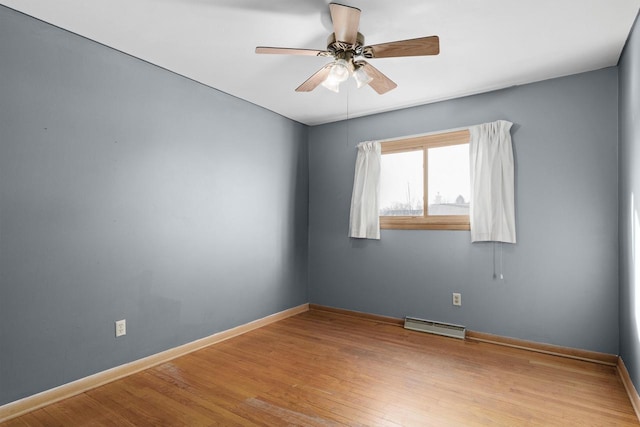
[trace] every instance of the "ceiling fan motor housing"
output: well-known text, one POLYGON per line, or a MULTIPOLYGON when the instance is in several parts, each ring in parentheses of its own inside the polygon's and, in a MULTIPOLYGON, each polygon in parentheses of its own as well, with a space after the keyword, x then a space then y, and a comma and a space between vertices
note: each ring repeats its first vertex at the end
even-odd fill
POLYGON ((331 52, 336 59, 342 59, 349 60, 354 57, 361 56, 363 53, 364 42, 365 40, 364 35, 358 32, 355 43, 351 44, 343 41, 336 40, 335 33, 330 34, 327 40, 327 51, 331 52))

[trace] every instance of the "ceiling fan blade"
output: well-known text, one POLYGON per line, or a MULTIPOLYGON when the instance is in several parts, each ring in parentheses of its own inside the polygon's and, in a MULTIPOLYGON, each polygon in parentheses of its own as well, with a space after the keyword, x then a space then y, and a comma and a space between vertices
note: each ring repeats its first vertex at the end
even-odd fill
POLYGON ((358 61, 356 65, 361 65, 366 73, 373 79, 369 84, 378 94, 383 94, 397 87, 397 84, 391 80, 381 72, 377 69, 365 61, 358 61))
POLYGON ((294 91, 301 92, 309 92, 313 90, 324 81, 327 77, 330 71, 332 63, 326 65, 314 74, 298 87, 294 91))
POLYGON ((352 45, 356 43, 360 18, 360 9, 335 3, 330 3, 329 5, 334 31, 336 41, 344 42, 352 45))
POLYGON ((425 37, 385 43, 363 47, 363 56, 370 58, 378 58, 397 57, 414 56, 439 55, 439 36, 425 37))
POLYGON ((331 56, 331 52, 320 50, 306 49, 290 48, 274 47, 270 47, 258 46, 255 50, 255 54, 280 54, 297 55, 320 56, 331 56))

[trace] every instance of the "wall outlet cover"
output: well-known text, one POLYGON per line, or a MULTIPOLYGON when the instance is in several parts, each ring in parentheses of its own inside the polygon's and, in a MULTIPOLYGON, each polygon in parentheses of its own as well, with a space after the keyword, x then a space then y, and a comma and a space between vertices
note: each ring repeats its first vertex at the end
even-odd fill
POLYGON ((454 306, 461 306, 461 293, 453 293, 452 296, 452 302, 454 306))
POLYGON ((115 322, 115 336, 118 337, 126 335, 126 319, 122 319, 115 322))

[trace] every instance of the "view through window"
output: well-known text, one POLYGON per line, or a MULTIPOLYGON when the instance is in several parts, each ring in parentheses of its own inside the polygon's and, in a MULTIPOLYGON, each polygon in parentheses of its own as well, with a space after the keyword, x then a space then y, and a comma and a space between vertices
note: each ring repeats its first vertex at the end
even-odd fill
POLYGON ((469 169, 469 148, 468 143, 428 149, 428 192, 429 198, 428 211, 429 215, 469 215, 470 180, 469 169))
POLYGON ((382 147, 381 181, 380 186, 380 212, 382 228, 451 229, 469 229, 469 208, 470 186, 469 163, 469 132, 465 130, 383 142, 382 147))
POLYGON ((383 216, 407 216, 424 215, 424 196, 423 153, 421 150, 387 154, 381 157, 380 213, 383 216))

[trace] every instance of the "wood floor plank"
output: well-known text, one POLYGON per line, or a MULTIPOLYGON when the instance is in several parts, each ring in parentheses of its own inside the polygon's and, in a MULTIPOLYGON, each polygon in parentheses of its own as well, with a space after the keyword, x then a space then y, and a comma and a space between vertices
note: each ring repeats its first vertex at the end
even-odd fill
POLYGON ((59 402, 46 407, 43 409, 61 423, 59 425, 80 425, 85 424, 87 419, 90 419, 92 424, 103 426, 120 427, 129 427, 134 425, 118 415, 118 413, 105 407, 85 394, 81 394, 68 399, 63 402, 59 402))
POLYGON ((12 419, 2 424, 5 427, 22 427, 29 426, 29 425, 26 420, 26 414, 25 416, 17 418, 12 419))
POLYGON ((288 425, 321 426, 347 425, 406 426, 487 425, 510 426, 538 425, 543 426, 639 426, 638 421, 615 367, 475 341, 464 341, 406 330, 399 325, 332 312, 311 310, 195 352, 4 423, 0 427, 74 425, 121 426, 288 425))
MULTIPOLYGON (((185 412, 192 414, 196 420, 201 419, 203 424, 207 424, 207 420, 225 420, 225 425, 232 426, 237 426, 242 425, 243 419, 232 412, 225 409, 219 406, 213 401, 201 398, 187 390, 177 387, 148 372, 133 379, 133 385, 139 387, 150 387, 161 396, 160 399, 164 404, 177 409, 184 413, 185 412)), ((182 419, 186 418, 181 416, 182 419)))
POLYGON ((52 427, 58 425, 52 417, 43 409, 39 409, 28 413, 18 418, 9 421, 8 425, 12 426, 11 421, 20 421, 23 423, 14 425, 17 427, 18 425, 22 426, 37 427, 52 427))

